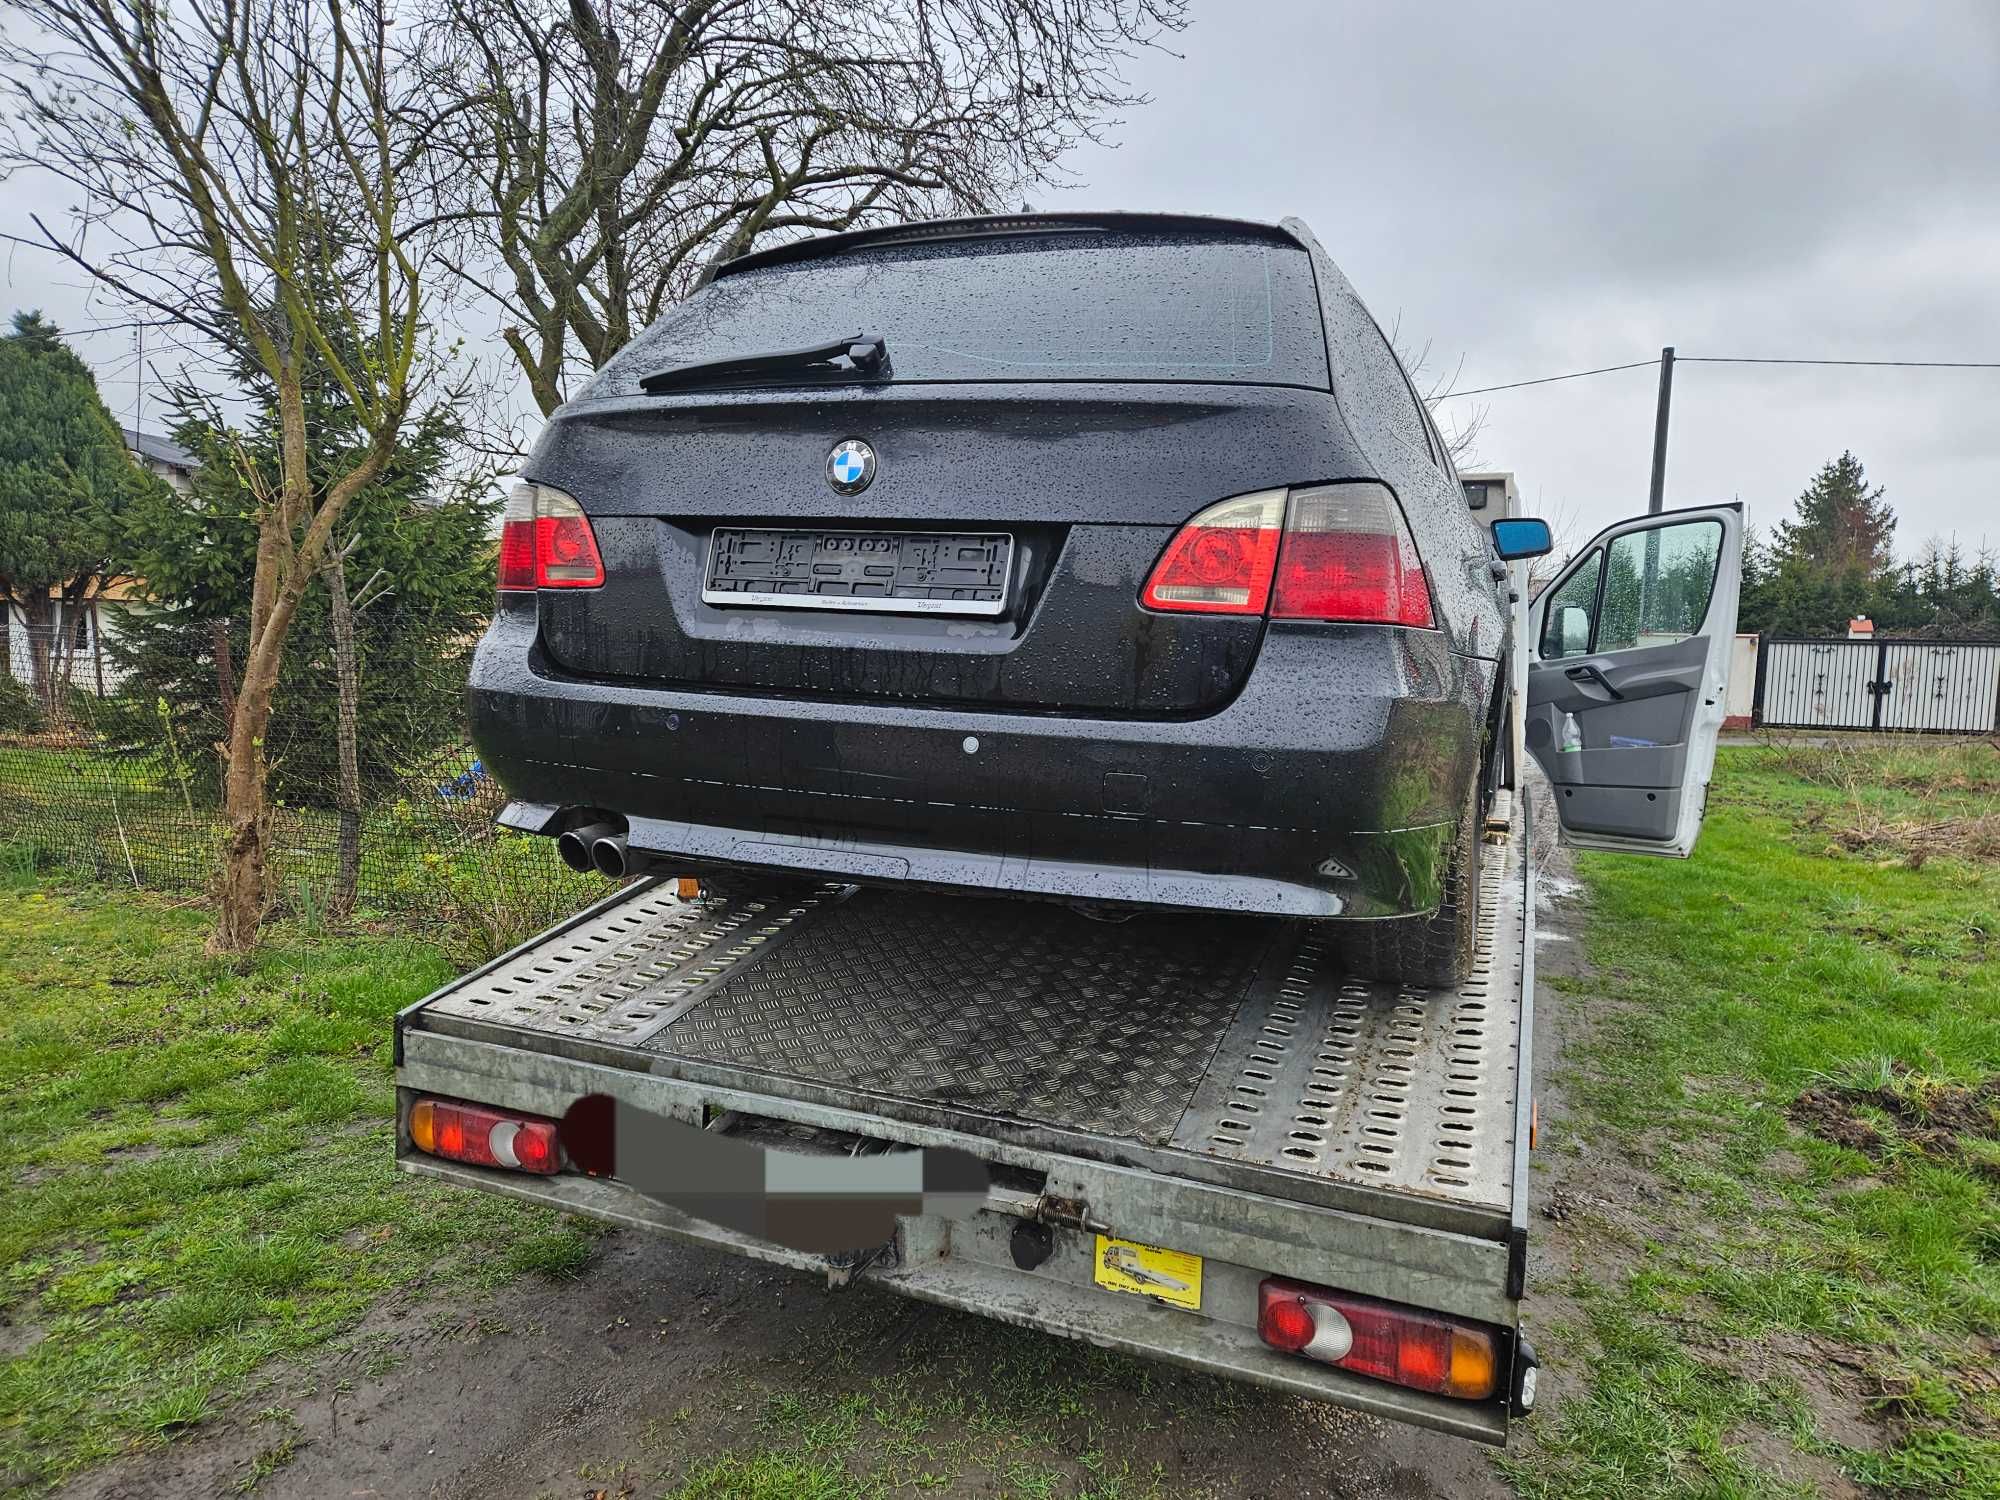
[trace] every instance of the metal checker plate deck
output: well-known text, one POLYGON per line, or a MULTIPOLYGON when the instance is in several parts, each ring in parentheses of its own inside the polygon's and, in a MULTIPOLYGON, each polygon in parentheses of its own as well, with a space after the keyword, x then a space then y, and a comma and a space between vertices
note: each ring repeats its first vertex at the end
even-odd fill
POLYGON ((798 886, 680 903, 665 886, 648 887, 429 1002, 427 1012, 610 1043, 638 1044, 697 1002, 706 987, 790 934, 799 920, 842 893, 842 886, 798 886))
POLYGON ((1272 934, 1271 925, 1224 917, 1139 917, 1106 924, 1050 904, 863 889, 843 903, 834 920, 806 923, 792 940, 727 979, 648 1044, 655 1050, 886 1094, 909 1096, 1161 1145, 1171 1137, 1233 1020, 1272 934))
POLYGON ((1518 838, 1488 852, 1473 972, 1457 990, 1402 990, 1342 976, 1329 938, 1308 924, 1182 914, 1102 924, 1055 905, 872 889, 791 887, 680 904, 658 887, 609 908, 429 1004, 428 1010, 532 1033, 567 1035, 854 1091, 855 1105, 893 1097, 1116 1138, 1291 1174, 1505 1213, 1511 1206, 1521 926, 1518 838))
POLYGON ((1472 971, 1458 989, 1412 990, 1354 980, 1340 973, 1330 938, 1307 925, 1234 917, 1142 917, 1111 926, 1047 905, 866 890, 807 924, 787 943, 728 976, 645 1045, 652 1050, 1144 1142, 1288 1172, 1504 1211, 1511 1205, 1520 951, 1518 840, 1488 852, 1472 971))

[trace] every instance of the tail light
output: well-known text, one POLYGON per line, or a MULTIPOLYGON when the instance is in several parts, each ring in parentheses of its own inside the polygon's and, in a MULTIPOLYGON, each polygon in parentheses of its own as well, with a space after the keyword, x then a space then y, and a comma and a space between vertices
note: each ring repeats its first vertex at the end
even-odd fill
POLYGON ((1273 618, 1374 622, 1429 628, 1435 624, 1427 581, 1405 519, 1392 493, 1379 485, 1359 484, 1295 490, 1291 494, 1272 604, 1273 618))
POLYGON ((510 1169, 539 1174, 554 1174, 561 1165, 557 1121, 453 1101, 424 1099, 412 1105, 408 1126, 412 1142, 422 1152, 469 1164, 510 1169))
POLYGON ((1274 490, 1234 498, 1206 508, 1181 527, 1155 566, 1142 594, 1144 605, 1166 611, 1262 615, 1268 602, 1273 570, 1278 555, 1286 493, 1274 490))
POLYGON ((1260 615, 1268 611, 1272 618, 1394 624, 1431 629, 1436 624, 1428 583, 1408 525, 1392 492, 1379 484, 1357 483, 1254 493, 1206 508, 1182 527, 1154 567, 1141 601, 1154 610, 1260 615))
POLYGON ((513 487, 504 512, 499 549, 498 588, 505 593, 543 588, 588 588, 600 586, 605 581, 602 561, 588 517, 575 499, 548 486, 524 482, 513 487))
POLYGON ((1492 1397, 1498 1384, 1497 1346, 1492 1330, 1398 1305, 1272 1277, 1261 1283, 1259 1291, 1259 1333, 1266 1345, 1326 1364, 1420 1391, 1471 1400, 1492 1397))

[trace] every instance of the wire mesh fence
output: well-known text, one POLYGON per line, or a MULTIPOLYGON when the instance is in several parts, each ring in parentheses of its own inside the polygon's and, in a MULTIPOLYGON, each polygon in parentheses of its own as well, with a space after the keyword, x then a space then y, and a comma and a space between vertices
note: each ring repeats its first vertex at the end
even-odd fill
MULTIPOLYGON (((408 619, 387 615, 367 622, 350 652, 352 698, 343 711, 336 654, 308 638, 282 675, 266 745, 271 771, 269 902, 273 915, 321 922, 383 923, 434 932, 467 957, 491 955, 604 893, 602 880, 568 871, 549 842, 493 827, 506 795, 480 762, 467 734, 462 695, 466 662, 475 632, 410 650, 408 619)), ((223 832, 220 747, 234 709, 232 622, 149 618, 103 609, 90 623, 32 627, 11 619, 0 653, 0 860, 66 869, 102 882, 198 896, 212 889, 223 832)))

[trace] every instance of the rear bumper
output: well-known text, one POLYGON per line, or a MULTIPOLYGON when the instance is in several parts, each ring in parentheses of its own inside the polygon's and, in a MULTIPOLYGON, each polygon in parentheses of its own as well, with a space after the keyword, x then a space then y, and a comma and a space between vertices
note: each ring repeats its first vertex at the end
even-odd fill
POLYGON ((1272 626, 1244 690, 1221 712, 1195 720, 1110 720, 642 688, 562 678, 538 651, 532 614, 503 612, 478 648, 469 691, 473 732, 485 762, 517 800, 502 820, 523 831, 556 833, 565 809, 600 808, 628 819, 631 846, 704 866, 749 866, 874 883, 899 882, 1043 897, 1313 917, 1386 917, 1434 910, 1453 826, 1477 764, 1492 663, 1455 656, 1435 632, 1352 626, 1272 626))

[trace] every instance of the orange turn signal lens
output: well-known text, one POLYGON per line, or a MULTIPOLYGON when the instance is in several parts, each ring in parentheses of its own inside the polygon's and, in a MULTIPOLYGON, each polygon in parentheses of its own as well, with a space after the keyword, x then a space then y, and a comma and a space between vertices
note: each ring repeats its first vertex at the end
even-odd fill
POLYGON ((1450 1375, 1441 1392, 1446 1395, 1481 1400, 1492 1394, 1498 1386, 1494 1342, 1489 1334, 1454 1328, 1452 1334, 1450 1375))
POLYGON ((409 1118, 409 1130, 413 1146, 427 1154, 436 1154, 436 1132, 435 1107, 431 1100, 421 1100, 412 1106, 409 1118))

